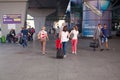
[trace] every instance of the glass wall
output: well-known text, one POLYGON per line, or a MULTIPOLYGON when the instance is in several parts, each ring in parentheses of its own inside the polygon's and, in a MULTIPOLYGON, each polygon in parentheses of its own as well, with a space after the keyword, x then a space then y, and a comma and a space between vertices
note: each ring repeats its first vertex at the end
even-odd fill
POLYGON ((74 25, 77 25, 79 29, 80 33, 82 29, 82 0, 70 0, 71 5, 70 3, 71 6, 70 7, 70 11, 69 16, 70 14, 70 18, 69 25, 70 23, 69 28, 70 29, 72 29, 74 25))
POLYGON ((103 25, 103 24, 107 24, 107 25, 109 29, 109 34, 110 36, 111 22, 111 11, 109 5, 110 7, 109 0, 88 0, 87 2, 83 2, 83 13, 82 28, 82 36, 89 37, 93 37, 95 27, 100 23, 103 25))

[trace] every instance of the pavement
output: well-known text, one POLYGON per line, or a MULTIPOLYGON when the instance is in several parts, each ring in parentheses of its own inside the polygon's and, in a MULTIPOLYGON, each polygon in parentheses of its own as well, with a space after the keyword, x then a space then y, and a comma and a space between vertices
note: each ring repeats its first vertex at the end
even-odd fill
POLYGON ((101 51, 98 49, 95 51, 93 51, 93 49, 89 47, 89 43, 93 40, 92 39, 86 38, 80 38, 79 41, 78 46, 78 50, 77 55, 73 55, 71 52, 71 46, 70 42, 68 42, 67 47, 67 57, 64 59, 56 59, 56 57, 55 40, 52 38, 51 37, 49 41, 47 41, 47 46, 46 55, 42 55, 40 49, 40 45, 39 41, 28 42, 28 47, 24 48, 21 45, 12 43, 12 44, 7 43, 3 44, 0 44, 0 80, 120 80, 120 38, 116 37, 111 38, 113 39, 109 39, 110 50, 107 50, 101 51))

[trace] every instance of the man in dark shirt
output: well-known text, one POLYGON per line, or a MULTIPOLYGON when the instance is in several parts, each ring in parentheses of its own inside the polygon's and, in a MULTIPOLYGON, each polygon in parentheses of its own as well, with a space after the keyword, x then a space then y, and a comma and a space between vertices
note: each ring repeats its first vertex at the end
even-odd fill
POLYGON ((28 35, 28 31, 25 26, 23 29, 22 27, 21 34, 22 32, 22 37, 23 43, 22 44, 24 48, 26 46, 27 48, 27 43, 28 35))
POLYGON ((108 41, 108 33, 109 35, 108 29, 106 24, 104 24, 103 28, 101 30, 103 34, 102 41, 102 43, 105 43, 105 46, 107 50, 109 50, 108 41))

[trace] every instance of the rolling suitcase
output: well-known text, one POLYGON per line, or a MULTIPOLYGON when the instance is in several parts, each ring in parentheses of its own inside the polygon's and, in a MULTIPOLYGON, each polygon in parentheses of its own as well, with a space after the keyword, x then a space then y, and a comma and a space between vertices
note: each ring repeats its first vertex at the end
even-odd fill
POLYGON ((56 42, 56 50, 57 48, 56 58, 61 59, 65 58, 64 57, 64 54, 62 48, 62 44, 59 42, 61 42, 60 39, 57 39, 56 42))
POLYGON ((99 45, 98 41, 94 40, 96 41, 90 42, 89 48, 90 47, 92 47, 95 52, 96 49, 96 47, 97 49, 99 45))
POLYGON ((57 49, 57 51, 56 58, 61 59, 65 58, 64 57, 64 54, 62 49, 60 48, 61 49, 57 49))

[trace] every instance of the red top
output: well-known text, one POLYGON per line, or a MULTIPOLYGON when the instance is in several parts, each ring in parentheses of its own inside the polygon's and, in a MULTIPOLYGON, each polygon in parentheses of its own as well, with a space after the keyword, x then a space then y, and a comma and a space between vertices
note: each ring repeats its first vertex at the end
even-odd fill
POLYGON ((60 40, 61 39, 56 39, 56 49, 58 49, 62 48, 62 44, 60 40))

